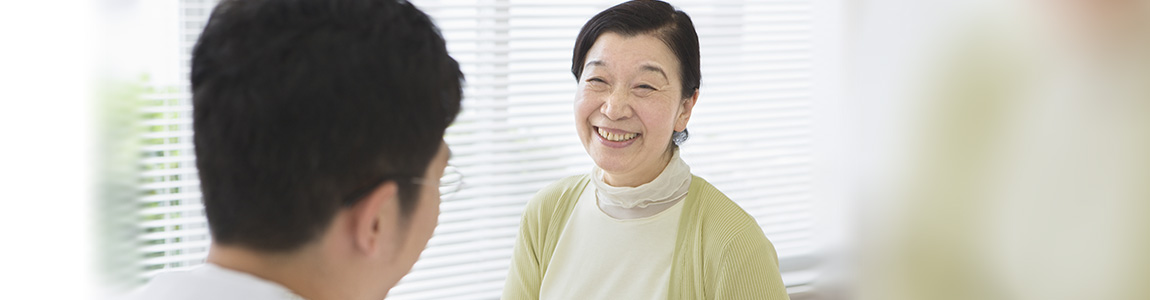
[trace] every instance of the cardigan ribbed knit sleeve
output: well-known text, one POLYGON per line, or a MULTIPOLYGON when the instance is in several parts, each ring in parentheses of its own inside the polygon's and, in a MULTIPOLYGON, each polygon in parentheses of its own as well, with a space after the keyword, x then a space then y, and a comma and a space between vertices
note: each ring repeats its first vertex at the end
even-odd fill
POLYGON ((706 299, 789 299, 779 273, 776 253, 772 246, 763 235, 757 226, 753 228, 745 228, 737 232, 719 258, 712 281, 714 285, 708 291, 706 299))
POLYGON ((789 298, 779 272, 777 255, 773 246, 765 236, 755 219, 708 182, 699 177, 694 177, 680 224, 669 293, 669 299, 734 299, 785 300, 789 298))
POLYGON ((540 190, 528 203, 523 213, 510 267, 503 291, 502 300, 530 300, 539 299, 542 280, 554 251, 560 234, 569 216, 578 194, 589 182, 589 176, 581 175, 562 179, 540 190))
POLYGON ((539 250, 543 244, 539 237, 540 225, 545 223, 538 222, 539 216, 536 209, 532 209, 530 202, 527 208, 524 212, 514 249, 508 276, 505 283, 502 299, 538 299, 543 274, 540 254, 539 250))

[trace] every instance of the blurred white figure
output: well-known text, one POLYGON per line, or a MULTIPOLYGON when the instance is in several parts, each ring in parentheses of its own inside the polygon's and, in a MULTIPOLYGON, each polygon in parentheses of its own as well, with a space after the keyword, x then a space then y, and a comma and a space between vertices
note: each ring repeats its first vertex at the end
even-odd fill
POLYGON ((1028 0, 1023 2, 997 3, 994 17, 968 20, 979 25, 953 43, 943 64, 931 67, 939 77, 924 98, 928 110, 916 124, 908 162, 910 169, 896 189, 888 211, 898 211, 876 228, 863 269, 876 275, 863 277, 860 292, 865 299, 1150 299, 1150 211, 1150 25, 1150 0, 1083 0, 1061 1, 1028 0))

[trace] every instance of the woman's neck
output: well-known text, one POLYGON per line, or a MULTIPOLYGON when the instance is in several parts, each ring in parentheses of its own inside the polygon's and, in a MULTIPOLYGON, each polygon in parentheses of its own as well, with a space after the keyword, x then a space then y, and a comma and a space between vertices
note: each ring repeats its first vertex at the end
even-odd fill
POLYGON ((656 161, 647 167, 635 169, 631 172, 617 173, 612 173, 605 170, 603 178, 604 182, 611 186, 620 187, 636 187, 650 182, 660 175, 669 163, 673 155, 675 148, 670 148, 658 157, 656 161))
POLYGON ((667 209, 685 198, 689 190, 691 179, 690 169, 680 157, 678 151, 674 150, 665 167, 653 178, 643 183, 633 187, 617 186, 607 183, 605 173, 599 168, 592 169, 592 180, 598 205, 601 211, 617 219, 631 219, 651 216, 667 209))

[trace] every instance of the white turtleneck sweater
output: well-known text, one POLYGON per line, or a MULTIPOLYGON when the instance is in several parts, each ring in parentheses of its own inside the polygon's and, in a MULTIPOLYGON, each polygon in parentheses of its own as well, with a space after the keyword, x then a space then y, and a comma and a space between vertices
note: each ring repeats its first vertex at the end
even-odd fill
POLYGON ((540 299, 666 299, 679 220, 691 180, 690 168, 681 160, 677 148, 671 160, 660 175, 651 182, 635 187, 613 187, 603 182, 602 171, 596 167, 592 171, 592 181, 580 195, 568 222, 561 233, 548 269, 541 284, 540 299))
POLYGON ((652 181, 636 187, 617 187, 607 184, 604 180, 604 170, 593 166, 592 175, 593 190, 599 207, 605 214, 618 219, 633 219, 646 217, 654 215, 672 206, 686 197, 692 178, 689 166, 680 158, 679 149, 675 148, 672 157, 661 173, 652 181))

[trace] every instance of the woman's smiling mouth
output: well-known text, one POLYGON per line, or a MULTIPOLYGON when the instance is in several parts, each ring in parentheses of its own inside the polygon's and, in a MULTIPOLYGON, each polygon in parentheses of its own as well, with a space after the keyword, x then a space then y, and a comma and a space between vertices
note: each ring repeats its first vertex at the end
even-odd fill
POLYGON ((638 136, 638 133, 623 133, 619 134, 610 132, 602 128, 598 128, 598 132, 600 136, 610 141, 619 142, 629 140, 634 138, 638 136))
POLYGON ((613 129, 608 129, 600 127, 595 127, 593 126, 601 142, 610 147, 617 148, 626 147, 638 137, 641 135, 638 133, 629 132, 613 129))

